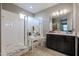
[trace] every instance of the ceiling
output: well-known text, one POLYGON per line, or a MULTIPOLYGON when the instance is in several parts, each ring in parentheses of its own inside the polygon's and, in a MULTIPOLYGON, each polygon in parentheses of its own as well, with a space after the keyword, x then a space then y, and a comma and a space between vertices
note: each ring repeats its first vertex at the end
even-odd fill
POLYGON ((36 13, 48 8, 53 6, 57 4, 58 3, 16 3, 14 4, 32 13, 36 13))

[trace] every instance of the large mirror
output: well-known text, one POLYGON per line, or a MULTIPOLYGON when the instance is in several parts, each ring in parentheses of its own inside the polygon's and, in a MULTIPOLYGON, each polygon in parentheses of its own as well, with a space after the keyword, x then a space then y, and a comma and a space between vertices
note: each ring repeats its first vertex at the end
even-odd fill
POLYGON ((73 31, 73 24, 72 24, 73 22, 72 15, 73 17, 72 13, 73 14, 71 10, 65 9, 59 11, 53 12, 50 22, 51 29, 50 27, 51 30, 49 30, 53 32, 60 31, 68 33, 72 33, 73 31))

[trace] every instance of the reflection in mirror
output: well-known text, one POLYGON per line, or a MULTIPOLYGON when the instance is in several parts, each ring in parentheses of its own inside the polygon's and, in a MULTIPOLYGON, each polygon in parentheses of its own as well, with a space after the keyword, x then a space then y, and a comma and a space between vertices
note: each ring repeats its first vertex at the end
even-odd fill
POLYGON ((42 34, 40 33, 41 27, 40 28, 41 24, 40 26, 41 23, 40 22, 41 20, 37 18, 28 16, 28 36, 40 36, 42 34))
POLYGON ((72 33, 73 32, 73 28, 72 23, 73 22, 72 19, 72 12, 71 11, 67 9, 65 9, 55 12, 52 13, 52 18, 50 22, 50 31, 57 32, 55 31, 60 31, 68 33, 72 33), (52 22, 52 23, 51 24, 51 22, 52 22), (51 27, 52 27, 52 28, 51 29, 51 27))

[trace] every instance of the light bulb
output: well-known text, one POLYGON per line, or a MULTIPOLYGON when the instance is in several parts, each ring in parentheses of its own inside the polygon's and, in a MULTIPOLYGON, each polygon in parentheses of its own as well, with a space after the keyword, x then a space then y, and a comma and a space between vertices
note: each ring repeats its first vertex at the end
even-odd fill
POLYGON ((56 15, 59 16, 59 12, 57 10, 56 15))
POLYGON ((63 10, 64 14, 67 14, 69 12, 67 11, 69 10, 65 9, 63 10))
POLYGON ((64 13, 61 9, 60 14, 61 15, 64 13))
POLYGON ((52 16, 56 16, 56 15, 55 11, 53 14, 52 12, 52 16))

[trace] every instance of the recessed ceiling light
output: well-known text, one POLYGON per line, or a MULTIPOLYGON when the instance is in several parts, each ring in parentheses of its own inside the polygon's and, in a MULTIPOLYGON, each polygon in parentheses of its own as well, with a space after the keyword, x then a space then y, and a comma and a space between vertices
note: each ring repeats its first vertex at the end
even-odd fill
POLYGON ((30 6, 29 8, 32 9, 34 7, 30 6))

